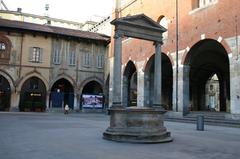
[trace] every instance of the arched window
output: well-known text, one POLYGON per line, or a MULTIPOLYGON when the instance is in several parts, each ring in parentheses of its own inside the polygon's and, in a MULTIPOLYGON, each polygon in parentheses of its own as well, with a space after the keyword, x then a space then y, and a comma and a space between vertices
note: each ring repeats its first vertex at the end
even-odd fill
POLYGON ((192 0, 192 8, 193 10, 198 8, 202 8, 216 3, 218 1, 216 0, 192 0))
POLYGON ((10 58, 10 54, 11 44, 9 39, 4 36, 0 36, 0 62, 9 62, 10 58))
POLYGON ((0 49, 1 51, 5 51, 6 50, 6 46, 4 42, 0 42, 0 49))
MULTIPOLYGON (((166 17, 162 15, 162 17, 161 15, 158 19, 158 23, 166 29, 168 29, 168 21, 166 17)), ((167 31, 163 33, 163 41, 165 41, 168 37, 168 31, 167 31)))

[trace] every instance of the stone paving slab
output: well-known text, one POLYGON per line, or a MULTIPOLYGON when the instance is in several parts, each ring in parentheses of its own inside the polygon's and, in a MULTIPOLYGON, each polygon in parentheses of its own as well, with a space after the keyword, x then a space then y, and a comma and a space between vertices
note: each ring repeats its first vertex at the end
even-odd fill
POLYGON ((102 138, 102 134, 109 125, 109 116, 104 114, 74 113, 67 115, 60 113, 0 113, 0 159, 7 159, 79 159, 157 159, 155 158, 164 159, 204 159, 228 159, 239 158, 240 154, 239 148, 240 146, 240 128, 234 128, 214 126, 205 126, 205 131, 196 131, 196 125, 194 124, 169 122, 165 122, 166 127, 172 134, 174 141, 170 143, 158 144, 139 144, 123 143, 104 140, 102 138))

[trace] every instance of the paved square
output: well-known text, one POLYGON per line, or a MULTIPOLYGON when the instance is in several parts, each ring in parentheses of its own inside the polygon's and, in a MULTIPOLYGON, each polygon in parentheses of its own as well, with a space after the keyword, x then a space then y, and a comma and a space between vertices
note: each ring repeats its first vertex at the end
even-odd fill
POLYGON ((174 141, 170 143, 160 144, 137 144, 113 142, 102 139, 102 134, 109 124, 109 116, 102 114, 77 113, 66 115, 59 113, 0 113, 0 158, 3 159, 84 159, 167 159, 204 159, 228 159, 239 158, 240 154, 240 128, 234 128, 211 126, 205 126, 206 131, 196 131, 196 125, 192 124, 169 122, 165 122, 166 127, 172 134, 174 141))

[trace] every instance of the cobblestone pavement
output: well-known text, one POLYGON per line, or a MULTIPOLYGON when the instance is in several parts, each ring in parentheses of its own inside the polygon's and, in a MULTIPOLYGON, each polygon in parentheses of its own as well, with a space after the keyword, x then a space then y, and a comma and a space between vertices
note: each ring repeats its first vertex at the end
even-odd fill
POLYGON ((165 122, 166 127, 171 133, 174 141, 170 143, 158 144, 140 144, 122 143, 104 140, 102 138, 102 134, 109 124, 109 116, 104 114, 78 113, 73 113, 66 115, 59 113, 8 113, 0 113, 0 158, 5 159, 88 159, 171 159, 229 159, 240 158, 240 128, 234 128, 211 126, 205 126, 205 131, 196 131, 196 125, 192 124, 169 122, 165 122))

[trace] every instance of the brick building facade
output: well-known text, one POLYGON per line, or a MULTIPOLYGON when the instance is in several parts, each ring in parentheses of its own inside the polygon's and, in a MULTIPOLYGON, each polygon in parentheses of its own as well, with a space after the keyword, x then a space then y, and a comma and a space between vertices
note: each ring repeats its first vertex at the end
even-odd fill
MULTIPOLYGON (((219 96, 214 98, 214 102, 219 104, 214 111, 228 112, 232 116, 240 114, 240 90, 239 83, 240 77, 238 69, 240 66, 239 59, 240 47, 239 49, 240 39, 240 19, 239 12, 240 2, 237 0, 194 0, 178 1, 178 39, 179 37, 178 46, 178 104, 176 104, 176 0, 171 0, 167 1, 161 0, 126 0, 117 2, 118 17, 123 17, 135 15, 143 13, 169 30, 163 34, 162 57, 162 103, 166 109, 173 110, 173 112, 178 112, 187 113, 191 110, 196 111, 205 111, 210 110, 210 106, 207 104, 210 97, 206 97, 210 94, 206 87, 213 87, 209 82, 214 76, 214 84, 217 88, 219 96)), ((131 38, 123 38, 122 47, 122 94, 128 94, 127 98, 131 101, 137 101, 139 106, 151 106, 153 76, 154 54, 155 50, 152 42, 131 38), (123 87, 126 84, 125 77, 127 77, 127 88, 123 87)), ((112 85, 111 84, 111 74, 113 63, 113 49, 110 50, 109 57, 109 68, 106 83, 109 83, 109 102, 111 106, 112 85)), ((126 100, 123 96, 122 103, 126 100)))

